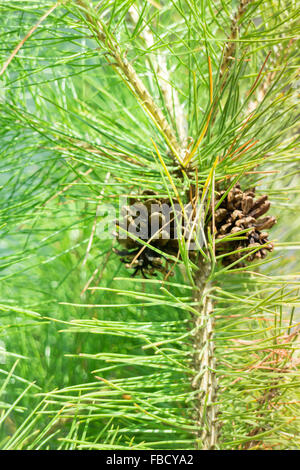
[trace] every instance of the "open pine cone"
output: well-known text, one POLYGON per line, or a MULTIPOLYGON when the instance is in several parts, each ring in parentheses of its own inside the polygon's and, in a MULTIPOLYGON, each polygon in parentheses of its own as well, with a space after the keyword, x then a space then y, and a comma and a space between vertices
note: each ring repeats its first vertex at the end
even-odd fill
POLYGON ((146 247, 125 233, 128 232, 145 241, 152 247, 156 248, 163 252, 168 254, 177 255, 178 249, 178 241, 176 236, 175 217, 174 213, 171 209, 167 217, 166 211, 170 206, 169 199, 158 198, 158 195, 152 191, 144 191, 142 194, 143 198, 130 198, 129 205, 123 208, 120 219, 116 224, 118 228, 117 237, 118 242, 124 247, 124 250, 114 250, 121 258, 121 262, 125 263, 127 268, 134 268, 133 277, 139 272, 146 278, 146 274, 155 275, 155 271, 167 272, 168 264, 167 260, 164 256, 148 247, 146 247), (164 204, 166 205, 166 210, 162 209, 164 204), (157 206, 157 211, 152 209, 157 206), (149 230, 152 226, 152 232, 149 230))
MULTIPOLYGON (((241 230, 250 229, 247 233, 241 234, 242 239, 220 242, 216 244, 216 254, 220 255, 247 248, 249 249, 237 253, 233 253, 223 258, 223 264, 228 265, 240 259, 253 249, 262 245, 266 245, 253 253, 250 253, 243 261, 248 261, 259 260, 266 257, 268 251, 273 251, 273 244, 268 242, 268 234, 265 230, 271 228, 276 222, 275 217, 269 216, 262 217, 269 209, 270 203, 266 194, 255 199, 255 188, 249 189, 242 191, 238 182, 229 192, 219 205, 219 203, 226 191, 221 191, 216 199, 217 208, 215 214, 216 239, 219 240, 231 234, 238 234, 241 230)), ((242 266, 245 264, 241 262, 237 266, 242 266)))

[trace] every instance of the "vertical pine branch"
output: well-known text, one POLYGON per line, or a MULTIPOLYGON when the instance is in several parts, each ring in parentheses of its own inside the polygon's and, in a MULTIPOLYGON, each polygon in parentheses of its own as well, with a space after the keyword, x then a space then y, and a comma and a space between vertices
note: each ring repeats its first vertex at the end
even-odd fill
POLYGON ((220 70, 220 74, 221 76, 226 72, 234 58, 235 53, 236 49, 236 39, 237 41, 240 26, 239 23, 242 17, 245 13, 248 5, 253 1, 251 0, 240 0, 238 8, 232 20, 231 25, 229 37, 224 49, 224 54, 220 70))
POLYGON ((198 429, 196 444, 197 448, 208 450, 217 448, 218 438, 217 407, 214 403, 216 399, 217 389, 217 384, 215 372, 216 362, 215 358, 213 302, 210 296, 210 285, 208 282, 209 273, 210 269, 208 263, 202 262, 195 278, 196 288, 194 295, 194 300, 197 304, 198 316, 194 315, 194 361, 195 375, 192 381, 192 386, 196 392, 195 412, 198 429))

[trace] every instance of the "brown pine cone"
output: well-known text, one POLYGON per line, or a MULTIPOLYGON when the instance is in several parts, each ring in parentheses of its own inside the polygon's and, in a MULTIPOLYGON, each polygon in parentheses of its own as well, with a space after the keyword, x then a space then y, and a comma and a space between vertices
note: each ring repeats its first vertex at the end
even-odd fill
MULTIPOLYGON (((216 254, 219 255, 229 253, 238 250, 244 250, 223 257, 222 261, 224 265, 228 265, 238 260, 257 247, 265 246, 250 254, 243 261, 252 261, 261 259, 266 257, 268 251, 273 251, 273 244, 268 241, 268 233, 263 231, 272 227, 276 222, 275 217, 269 216, 261 218, 269 209, 270 205, 267 195, 263 195, 255 199, 255 188, 253 188, 242 191, 239 183, 237 183, 220 203, 220 200, 224 197, 225 191, 221 191, 216 199, 215 223, 216 231, 216 240, 220 240, 231 234, 238 234, 241 230, 250 229, 247 233, 240 234, 243 239, 237 240, 234 238, 216 244, 216 254)), ((234 266, 244 266, 243 262, 234 266)))
MULTIPOLYGON (((170 203, 169 199, 159 198, 157 194, 151 191, 144 191, 141 198, 133 197, 129 199, 129 205, 122 209, 120 220, 116 221, 117 229, 117 241, 126 249, 122 250, 114 250, 121 258, 121 262, 125 263, 127 268, 134 269, 133 276, 140 272, 144 278, 146 274, 155 275, 156 271, 166 272, 168 268, 168 263, 165 257, 150 248, 153 247, 158 249, 167 254, 177 255, 178 249, 178 243, 174 212, 170 203), (139 253, 143 246, 139 241, 132 238, 129 233, 150 244, 146 247, 139 253)), ((176 204, 176 200, 173 200, 173 204, 176 204)))

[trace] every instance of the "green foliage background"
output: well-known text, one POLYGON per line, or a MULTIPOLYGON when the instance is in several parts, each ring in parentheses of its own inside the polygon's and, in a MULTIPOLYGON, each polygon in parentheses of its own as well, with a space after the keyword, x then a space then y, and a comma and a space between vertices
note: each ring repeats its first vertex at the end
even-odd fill
MULTIPOLYGON (((132 65, 174 128, 178 109, 168 112, 154 61, 165 53, 172 87, 184 109, 189 135, 196 141, 210 113, 208 56, 213 70, 215 114, 192 164, 198 168, 200 188, 204 184, 218 155, 215 181, 235 175, 245 188, 255 184, 259 194, 268 193, 278 223, 271 233, 276 249, 265 263, 227 270, 212 256, 211 294, 214 304, 219 416, 220 432, 218 449, 257 448, 296 449, 299 430, 297 352, 297 315, 299 280, 299 157, 297 151, 297 18, 299 12, 295 1, 254 1, 248 3, 240 19, 235 16, 240 4, 230 1, 108 1, 91 3, 95 17, 102 19, 109 42, 102 44, 85 15, 85 9, 74 1, 60 2, 27 40, 1 76, 0 121, 0 336, 0 448, 5 449, 194 449, 198 424, 193 417, 198 398, 190 383, 193 376, 194 331, 191 316, 197 307, 193 294, 194 286, 186 273, 194 269, 187 257, 175 269, 175 275, 164 283, 161 275, 149 281, 131 277, 112 250, 117 242, 99 238, 96 232, 88 249, 100 204, 109 203, 118 207, 119 197, 150 188, 167 195, 173 191, 159 162, 151 139, 155 142, 171 173, 176 167, 163 136, 115 66, 108 63, 110 42, 114 37, 121 52, 132 65), (240 28, 228 74, 220 74, 224 51, 235 18, 240 28), (224 158, 230 148, 234 151, 247 142, 258 142, 236 158, 224 158), (151 50, 142 37, 147 24, 154 38, 151 50), (134 25, 128 11, 135 4, 140 20, 134 25), (253 114, 246 126, 242 127, 251 110, 253 114)), ((1 62, 3 66, 17 44, 53 5, 53 1, 0 1, 1 62)), ((174 179, 181 194, 187 183, 174 179)))

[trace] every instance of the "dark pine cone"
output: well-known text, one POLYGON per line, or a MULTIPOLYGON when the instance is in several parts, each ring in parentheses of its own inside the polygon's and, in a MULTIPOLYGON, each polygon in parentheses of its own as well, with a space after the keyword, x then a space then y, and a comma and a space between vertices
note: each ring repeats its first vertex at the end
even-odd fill
MULTIPOLYGON (((242 258, 249 251, 244 248, 253 249, 265 244, 264 247, 249 255, 244 260, 251 261, 265 258, 268 251, 273 251, 273 244, 268 242, 268 234, 265 230, 271 228, 276 222, 276 218, 271 216, 261 217, 269 210, 270 204, 267 195, 263 195, 255 199, 255 188, 249 189, 242 191, 238 182, 229 192, 218 207, 218 203, 226 191, 221 191, 216 199, 217 208, 215 212, 216 239, 220 240, 230 234, 237 234, 242 230, 252 228, 247 233, 241 234, 242 240, 235 240, 220 242, 216 244, 216 254, 219 255, 229 253, 236 250, 245 249, 243 251, 225 256, 222 260, 224 265, 228 265, 242 258)), ((241 262, 235 266, 243 266, 245 265, 241 262)))
POLYGON ((126 231, 145 241, 152 247, 154 247, 167 254, 177 255, 178 249, 178 243, 174 221, 174 213, 171 209, 168 216, 163 215, 170 206, 169 199, 158 198, 157 194, 151 191, 144 191, 141 198, 130 198, 128 206, 123 207, 120 219, 117 223, 117 240, 124 248, 124 250, 114 250, 121 258, 121 262, 125 263, 127 268, 134 269, 133 276, 140 272, 146 279, 146 274, 155 275, 155 271, 167 272, 168 266, 167 260, 164 256, 148 247, 145 246, 125 233, 126 231), (161 209, 165 203, 167 209, 161 209), (143 251, 137 256, 143 247, 143 251))

